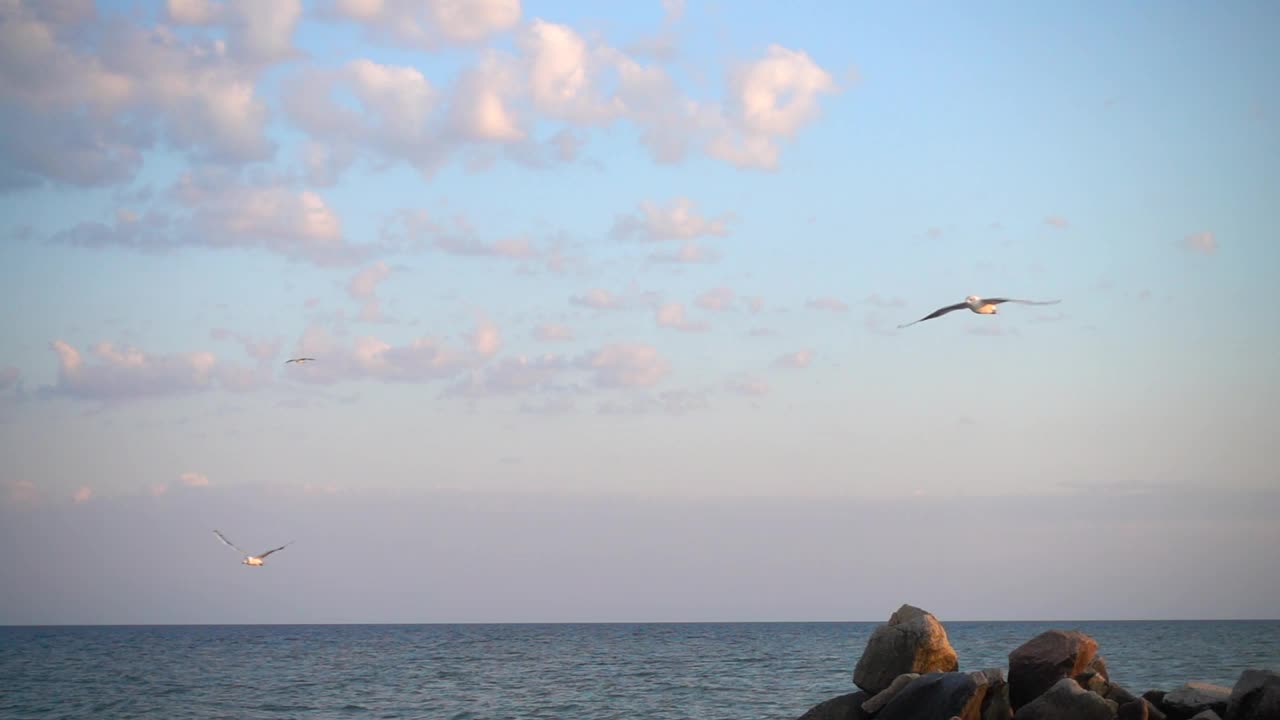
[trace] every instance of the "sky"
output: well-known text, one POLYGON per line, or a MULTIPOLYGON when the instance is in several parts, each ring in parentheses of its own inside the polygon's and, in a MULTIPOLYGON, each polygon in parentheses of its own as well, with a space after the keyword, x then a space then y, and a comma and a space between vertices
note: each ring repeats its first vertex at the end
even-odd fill
POLYGON ((1280 618, 1280 451, 1280 327, 1270 306, 1280 268, 1274 209, 1280 205, 1280 9, 1270 3, 791 3, 658 0, 611 4, 522 0, 175 0, 140 2, 3 0, 0 4, 0 535, 0 624, 69 623, 881 620, 905 601, 952 619, 1280 618), (899 330, 898 326, 972 295, 1062 301, 1042 306, 1003 304, 994 317, 961 312, 899 330), (255 551, 296 541, 261 568, 245 568, 211 530, 255 551))

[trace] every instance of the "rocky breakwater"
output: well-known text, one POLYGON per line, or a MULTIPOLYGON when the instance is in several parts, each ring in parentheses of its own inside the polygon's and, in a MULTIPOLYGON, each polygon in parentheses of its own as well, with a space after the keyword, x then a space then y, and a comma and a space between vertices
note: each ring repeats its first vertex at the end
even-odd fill
POLYGON ((958 657, 941 623, 930 612, 905 604, 874 632, 854 667, 853 681, 859 690, 819 703, 798 720, 1280 720, 1280 672, 1255 669, 1245 670, 1232 688, 1191 681, 1170 691, 1149 690, 1138 695, 1110 681, 1105 660, 1093 638, 1078 631, 1048 630, 1009 652, 1007 667, 961 671, 958 657))

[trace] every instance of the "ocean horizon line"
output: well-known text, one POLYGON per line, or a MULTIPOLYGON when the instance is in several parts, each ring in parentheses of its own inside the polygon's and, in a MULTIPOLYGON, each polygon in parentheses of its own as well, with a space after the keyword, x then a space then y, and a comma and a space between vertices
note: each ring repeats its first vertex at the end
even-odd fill
MULTIPOLYGON (((57 628, 118 628, 181 627, 330 627, 353 626, 379 627, 414 626, 518 626, 645 626, 664 625, 677 626, 700 625, 840 625, 882 625, 886 619, 874 620, 590 620, 586 621, 564 620, 529 621, 371 621, 289 622, 172 622, 150 623, 46 623, 0 624, 0 629, 57 628)), ((1202 622, 1261 623, 1280 622, 1280 618, 1085 618, 1063 619, 939 619, 944 625, 960 623, 1008 624, 1125 623, 1193 623, 1202 622)))

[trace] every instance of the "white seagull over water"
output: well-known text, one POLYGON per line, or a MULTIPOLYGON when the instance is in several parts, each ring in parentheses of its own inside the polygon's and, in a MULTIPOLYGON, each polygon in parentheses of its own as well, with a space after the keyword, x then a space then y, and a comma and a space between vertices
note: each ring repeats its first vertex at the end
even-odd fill
POLYGON ((241 563, 251 566, 262 566, 266 557, 273 553, 283 549, 293 542, 293 541, 277 548, 269 550, 258 555, 252 555, 232 543, 216 529, 213 531, 222 542, 244 554, 245 556, 241 563))
POLYGON ((912 322, 898 325, 898 328, 904 328, 914 324, 938 317, 953 311, 967 308, 974 313, 990 315, 997 314, 997 305, 1008 302, 1032 305, 1051 305, 1060 302, 1060 300, 1043 301, 1034 301, 1006 298, 982 298, 975 295, 970 295, 962 302, 940 308, 926 316, 912 322))
POLYGON ((292 358, 285 361, 285 364, 296 363, 300 364, 313 361, 315 360, 315 358, 307 357, 301 357, 297 358, 292 358))

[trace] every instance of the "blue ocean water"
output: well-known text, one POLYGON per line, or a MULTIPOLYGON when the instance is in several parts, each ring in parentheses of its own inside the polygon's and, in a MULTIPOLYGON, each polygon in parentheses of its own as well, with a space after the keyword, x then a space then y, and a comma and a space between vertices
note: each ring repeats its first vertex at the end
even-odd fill
MULTIPOLYGON (((852 691, 851 671, 876 623, 695 623, 687 624, 405 625, 0 627, 0 718, 423 718, 451 720, 538 718, 573 720, 790 719, 829 697, 852 691)), ((945 622, 963 670, 1006 666, 1008 652, 1046 628, 1080 629, 1097 639, 1114 681, 1136 691, 1172 687, 1192 679, 1228 685, 1247 667, 1280 668, 1280 621, 1129 621, 1121 622, 945 622)))

